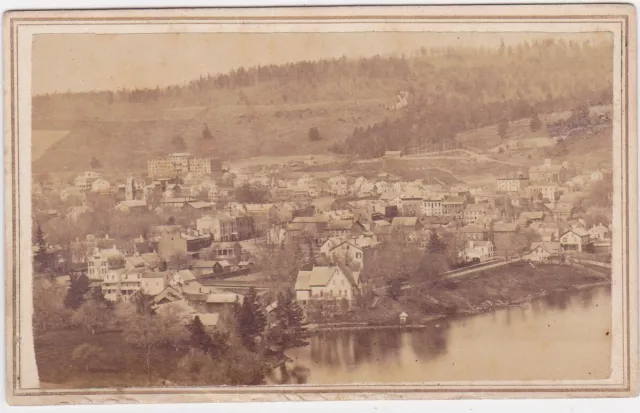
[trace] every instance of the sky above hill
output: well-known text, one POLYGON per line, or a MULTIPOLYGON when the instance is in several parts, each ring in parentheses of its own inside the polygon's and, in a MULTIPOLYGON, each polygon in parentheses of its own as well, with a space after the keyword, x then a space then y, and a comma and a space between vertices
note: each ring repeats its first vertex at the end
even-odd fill
POLYGON ((378 55, 405 54, 410 55, 421 48, 471 46, 498 47, 503 40, 506 45, 552 37, 578 41, 602 38, 593 34, 501 33, 358 32, 354 33, 184 33, 162 34, 44 34, 33 36, 33 93, 75 92, 161 87, 172 85, 182 85, 203 75, 222 73, 242 66, 247 67, 345 56, 352 58, 378 55))

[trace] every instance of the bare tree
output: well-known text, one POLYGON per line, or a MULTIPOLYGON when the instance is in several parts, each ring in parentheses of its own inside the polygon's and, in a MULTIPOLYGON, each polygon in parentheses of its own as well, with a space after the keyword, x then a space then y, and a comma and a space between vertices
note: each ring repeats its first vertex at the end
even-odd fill
POLYGON ((136 314, 127 319, 123 333, 124 338, 127 343, 142 350, 144 354, 147 374, 147 380, 149 384, 151 383, 152 369, 152 359, 153 351, 159 347, 166 339, 166 334, 165 325, 161 318, 154 315, 148 312, 141 314, 136 314))
POLYGON ((72 323, 80 327, 92 335, 98 331, 106 328, 109 324, 111 319, 111 315, 106 303, 96 301, 92 299, 84 302, 72 315, 72 323))

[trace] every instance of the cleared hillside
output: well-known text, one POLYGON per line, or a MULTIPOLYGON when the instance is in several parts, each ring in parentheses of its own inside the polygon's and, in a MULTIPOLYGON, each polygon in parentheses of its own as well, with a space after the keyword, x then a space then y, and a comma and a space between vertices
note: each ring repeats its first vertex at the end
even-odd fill
POLYGON ((201 155, 219 156, 228 160, 259 156, 321 154, 329 151, 367 158, 380 156, 385 150, 404 149, 430 139, 446 140, 464 131, 496 124, 503 118, 520 119, 536 112, 541 114, 569 110, 580 104, 607 104, 611 98, 611 47, 608 43, 576 44, 548 41, 499 50, 464 48, 423 50, 410 58, 337 59, 234 70, 228 74, 203 77, 187 85, 164 88, 37 96, 33 101, 33 126, 38 133, 64 129, 68 134, 45 149, 33 148, 43 155, 34 161, 34 172, 87 170, 93 157, 107 170, 143 168, 147 158, 185 150, 201 155), (408 106, 397 112, 387 110, 402 90, 408 93, 408 106), (309 139, 308 132, 311 127, 317 127, 323 139, 314 141, 309 139), (212 139, 201 139, 205 124, 211 132, 212 139))

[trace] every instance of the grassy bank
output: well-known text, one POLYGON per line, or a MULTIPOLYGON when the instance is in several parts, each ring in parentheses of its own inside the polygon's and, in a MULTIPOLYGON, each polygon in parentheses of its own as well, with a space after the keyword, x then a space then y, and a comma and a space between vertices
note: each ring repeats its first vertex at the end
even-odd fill
POLYGON ((577 290, 610 284, 610 276, 598 274, 568 265, 546 264, 537 264, 533 266, 527 263, 519 262, 502 267, 490 269, 455 279, 442 279, 415 283, 394 299, 387 296, 380 296, 371 304, 355 308, 341 313, 328 315, 324 320, 315 320, 314 330, 319 330, 392 326, 399 324, 399 314, 403 312, 408 313, 410 325, 421 325, 442 317, 457 315, 478 313, 494 309, 516 305, 558 292, 577 290))

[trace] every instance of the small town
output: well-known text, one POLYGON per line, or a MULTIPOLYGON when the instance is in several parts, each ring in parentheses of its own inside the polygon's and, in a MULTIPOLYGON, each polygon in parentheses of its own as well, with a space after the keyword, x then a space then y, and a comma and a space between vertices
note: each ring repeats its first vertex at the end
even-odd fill
MULTIPOLYGON (((248 385, 274 383, 304 384, 314 377, 313 363, 329 366, 374 362, 393 349, 396 331, 414 331, 413 350, 427 359, 445 352, 448 320, 528 305, 546 297, 554 308, 566 306, 558 295, 611 285, 613 184, 611 152, 612 106, 607 97, 560 111, 538 111, 532 105, 510 103, 513 116, 467 128, 457 125, 436 130, 409 124, 421 106, 438 107, 417 98, 413 89, 399 90, 373 109, 390 119, 372 129, 355 128, 351 137, 324 150, 259 156, 214 156, 220 132, 205 121, 174 137, 160 156, 152 155, 131 141, 122 152, 108 145, 115 155, 76 160, 83 170, 34 173, 32 187, 35 346, 42 382, 87 387, 123 385, 248 385), (122 156, 136 157, 136 167, 109 167, 122 156), (400 146, 393 131, 409 134, 400 146), (371 332, 369 336, 351 335, 358 331, 371 332)), ((296 139, 301 148, 327 139, 325 128, 310 126, 296 139)), ((308 116, 300 110, 273 114, 277 118, 308 116)), ((243 114, 237 122, 249 122, 243 114)))

